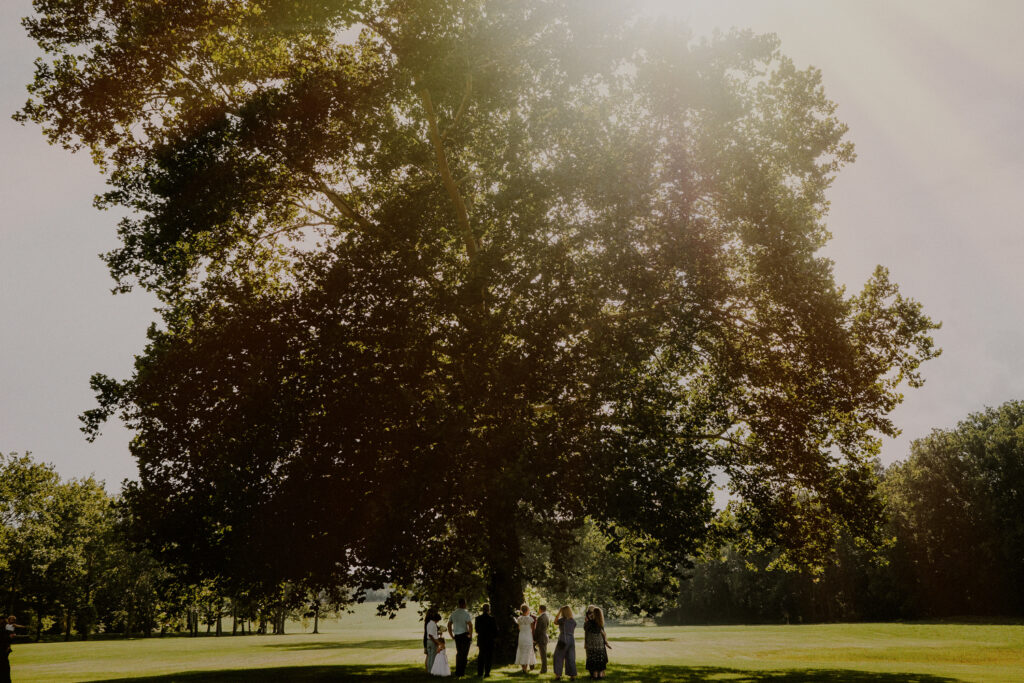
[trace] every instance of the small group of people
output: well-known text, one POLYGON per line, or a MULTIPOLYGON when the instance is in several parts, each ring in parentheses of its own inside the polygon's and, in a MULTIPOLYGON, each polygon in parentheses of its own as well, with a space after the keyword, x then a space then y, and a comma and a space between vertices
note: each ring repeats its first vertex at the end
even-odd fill
MULTIPOLYGON (((477 664, 479 676, 489 675, 497 629, 496 623, 490 612, 488 604, 483 606, 482 613, 474 620, 466 608, 466 601, 460 597, 457 609, 450 615, 447 625, 447 631, 456 644, 456 663, 455 676, 460 677, 465 675, 474 627, 477 633, 480 652, 477 664)), ((451 675, 443 633, 439 627, 441 616, 436 610, 428 610, 425 621, 424 638, 424 652, 426 656, 426 669, 431 675, 446 676, 451 675)))
MULTIPOLYGON (((575 631, 577 627, 572 608, 567 605, 560 608, 552 622, 544 604, 540 605, 538 613, 534 616, 529 605, 524 603, 512 616, 518 628, 518 637, 515 663, 526 673, 537 666, 539 660, 541 674, 547 673, 549 630, 553 622, 558 628, 558 637, 553 654, 553 668, 556 680, 560 680, 564 673, 571 681, 577 678, 575 631)), ((477 662, 477 675, 484 678, 490 675, 498 630, 497 623, 486 603, 481 609, 481 614, 474 619, 467 609, 465 599, 459 599, 457 608, 449 617, 446 630, 455 642, 456 650, 455 677, 465 676, 473 633, 476 632, 479 651, 477 662)), ((603 613, 599 607, 591 605, 586 610, 583 628, 587 670, 592 678, 605 678, 608 661, 607 651, 611 648, 605 631, 603 613)), ((451 675, 443 632, 440 628, 441 614, 435 610, 428 610, 425 621, 424 644, 427 671, 432 675, 447 676, 451 675)))

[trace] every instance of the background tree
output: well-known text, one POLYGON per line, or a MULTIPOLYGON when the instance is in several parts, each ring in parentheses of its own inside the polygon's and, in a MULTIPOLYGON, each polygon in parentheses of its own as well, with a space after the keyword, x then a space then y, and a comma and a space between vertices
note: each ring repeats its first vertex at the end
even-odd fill
POLYGON ((111 541, 109 527, 113 520, 110 508, 112 502, 101 485, 91 478, 61 482, 55 492, 50 509, 52 535, 49 542, 48 564, 41 579, 54 588, 54 596, 63 612, 64 634, 65 640, 70 640, 73 627, 86 639, 98 620, 98 613, 94 603, 97 591, 104 578, 111 541))
POLYGON ((0 454, 0 545, 0 581, 4 591, 4 610, 9 614, 13 614, 16 607, 31 605, 36 613, 45 612, 51 605, 54 597, 41 579, 49 563, 52 552, 54 535, 52 507, 59 485, 59 478, 52 466, 34 462, 29 454, 10 453, 6 455, 0 454))
POLYGON ((1024 523, 1019 512, 1024 508, 1024 402, 1014 401, 970 415, 953 429, 933 431, 931 435, 913 442, 909 459, 890 468, 883 485, 896 544, 892 553, 894 582, 902 602, 900 610, 923 616, 980 615, 1024 615, 1024 599, 1017 588, 1024 580, 1024 523))
POLYGON ((563 533, 592 517, 610 539, 670 573, 710 530, 712 476, 728 479, 741 525, 804 562, 818 561, 842 533, 863 534, 879 520, 870 465, 903 381, 919 384, 918 364, 933 356, 929 319, 878 270, 859 295, 847 296, 818 252, 827 239, 824 193, 838 168, 854 155, 814 70, 796 70, 772 37, 735 33, 700 42, 679 26, 642 24, 621 3, 284 0, 98 0, 85 5, 39 0, 25 26, 44 51, 24 112, 56 143, 90 149, 112 186, 99 203, 132 211, 120 225, 121 246, 106 257, 121 290, 138 283, 163 299, 162 320, 126 382, 95 378, 101 406, 86 416, 89 431, 118 410, 134 430, 141 481, 127 492, 153 548, 202 574, 249 586, 416 586, 422 594, 449 601, 456 587, 480 587, 500 615, 521 602, 524 584, 523 539, 563 533))

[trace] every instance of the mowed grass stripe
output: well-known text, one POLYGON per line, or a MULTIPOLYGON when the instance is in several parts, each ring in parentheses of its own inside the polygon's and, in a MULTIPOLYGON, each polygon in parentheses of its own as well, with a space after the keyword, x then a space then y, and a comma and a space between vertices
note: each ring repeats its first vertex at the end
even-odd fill
MULTIPOLYGON (((827 624, 782 626, 610 627, 611 661, 608 680, 648 682, 722 680, 747 681, 890 681, 894 683, 937 683, 941 681, 1007 682, 1024 679, 1024 626, 968 624, 827 624)), ((141 680, 202 682, 209 681, 295 681, 363 679, 388 680, 432 680, 420 672, 422 628, 412 610, 393 621, 377 619, 371 606, 360 606, 354 614, 321 623, 322 634, 301 633, 301 625, 291 624, 292 633, 281 636, 176 637, 17 645, 11 660, 15 681, 96 681, 141 680)), ((511 669, 502 669, 494 680, 522 678, 511 669)), ((583 668, 582 636, 579 632, 578 661, 583 668)))

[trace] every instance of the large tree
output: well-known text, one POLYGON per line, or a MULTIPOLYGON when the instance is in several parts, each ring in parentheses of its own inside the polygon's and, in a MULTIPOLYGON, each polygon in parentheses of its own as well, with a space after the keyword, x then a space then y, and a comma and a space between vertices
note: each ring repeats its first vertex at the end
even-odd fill
POLYGON ((917 385, 919 364, 933 355, 929 319, 878 270, 858 295, 846 295, 819 251, 827 239, 825 193, 837 169, 854 156, 815 69, 796 70, 772 37, 735 33, 699 41, 678 25, 640 23, 617 2, 361 0, 38 0, 26 28, 44 51, 23 117, 40 123, 52 142, 90 150, 112 185, 98 203, 131 210, 120 226, 121 246, 106 256, 120 290, 140 285, 162 298, 162 320, 128 380, 95 379, 101 406, 86 416, 90 430, 118 410, 134 430, 141 479, 129 492, 156 545, 201 572, 251 582, 300 581, 416 587, 425 598, 448 599, 457 589, 486 591, 499 616, 522 599, 524 538, 567 539, 588 516, 633 557, 671 567, 710 531, 714 480, 728 481, 744 527, 811 560, 842 531, 861 532, 876 520, 871 461, 904 381, 917 385))

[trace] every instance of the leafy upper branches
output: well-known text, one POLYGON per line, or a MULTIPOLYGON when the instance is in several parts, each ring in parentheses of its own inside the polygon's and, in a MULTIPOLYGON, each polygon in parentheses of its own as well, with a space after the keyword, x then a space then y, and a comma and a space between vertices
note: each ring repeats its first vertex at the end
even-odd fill
POLYGON ((712 478, 724 474, 740 499, 739 520, 811 561, 845 529, 864 533, 876 520, 871 463, 903 379, 917 385, 919 364, 934 356, 930 320, 878 271, 859 296, 849 297, 835 284, 830 261, 816 254, 827 239, 825 190, 853 151, 814 70, 796 70, 772 37, 739 32, 696 41, 681 26, 642 24, 613 2, 193 0, 97 0, 73 5, 40 0, 26 26, 46 52, 22 116, 37 121, 56 143, 88 146, 107 171, 112 190, 100 201, 135 211, 121 226, 122 246, 106 257, 121 288, 141 284, 164 299, 163 322, 126 382, 98 379, 102 406, 87 416, 90 430, 118 410, 138 434, 132 446, 142 479, 128 494, 142 510, 160 505, 150 530, 153 541, 204 570, 241 578, 255 564, 223 562, 248 555, 262 558, 259 580, 340 575, 366 584, 416 584, 438 597, 460 582, 488 591, 495 605, 518 604, 524 579, 520 538, 564 533, 591 515, 605 533, 671 567, 710 531, 712 478))

